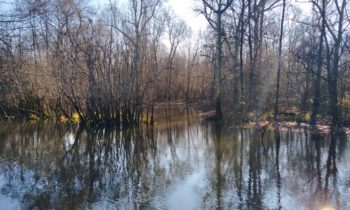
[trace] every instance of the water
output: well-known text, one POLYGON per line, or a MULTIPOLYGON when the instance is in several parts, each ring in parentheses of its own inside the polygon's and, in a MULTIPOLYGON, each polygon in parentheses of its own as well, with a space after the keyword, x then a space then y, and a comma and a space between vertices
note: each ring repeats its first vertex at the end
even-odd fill
POLYGON ((307 131, 294 131, 266 132, 262 139, 259 130, 230 128, 210 123, 204 123, 195 117, 192 112, 184 111, 171 116, 171 122, 161 119, 155 129, 140 128, 124 131, 106 130, 90 131, 62 126, 32 123, 0 126, 0 209, 187 209, 350 209, 350 150, 347 136, 330 136, 323 140, 311 140, 307 131))

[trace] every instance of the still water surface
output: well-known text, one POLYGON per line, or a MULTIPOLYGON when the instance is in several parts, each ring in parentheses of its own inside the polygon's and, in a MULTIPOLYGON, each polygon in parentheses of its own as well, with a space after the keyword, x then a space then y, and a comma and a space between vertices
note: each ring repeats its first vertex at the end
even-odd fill
POLYGON ((151 129, 141 128, 124 131, 108 130, 87 131, 82 129, 54 125, 40 124, 0 125, 0 209, 180 209, 308 209, 350 209, 350 150, 347 136, 339 136, 331 135, 323 140, 311 140, 306 130, 293 131, 267 132, 262 137, 259 131, 252 129, 237 129, 198 121, 192 111, 177 110, 175 115, 167 115, 167 120, 159 121, 157 128, 151 129))

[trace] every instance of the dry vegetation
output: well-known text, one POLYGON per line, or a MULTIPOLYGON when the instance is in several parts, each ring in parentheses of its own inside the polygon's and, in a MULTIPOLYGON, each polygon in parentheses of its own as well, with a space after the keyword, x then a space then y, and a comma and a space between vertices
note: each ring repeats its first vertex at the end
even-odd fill
POLYGON ((212 101, 210 108, 216 107, 216 114, 220 117, 222 112, 227 116, 238 117, 244 120, 253 120, 281 115, 294 115, 314 124, 323 118, 338 124, 349 122, 349 30, 348 5, 346 0, 337 1, 311 0, 308 4, 313 5, 312 12, 307 16, 290 1, 268 0, 246 0, 234 1, 196 0, 197 5, 194 12, 204 16, 209 22, 208 30, 197 37, 191 34, 191 30, 184 21, 177 17, 164 0, 128 0, 125 7, 111 0, 102 10, 98 10, 83 0, 20 0, 13 2, 1 1, 2 11, 0 18, 0 113, 4 118, 23 117, 34 119, 53 118, 63 122, 72 121, 81 121, 97 124, 130 126, 142 122, 153 123, 153 111, 157 102, 180 100, 197 103, 212 101))

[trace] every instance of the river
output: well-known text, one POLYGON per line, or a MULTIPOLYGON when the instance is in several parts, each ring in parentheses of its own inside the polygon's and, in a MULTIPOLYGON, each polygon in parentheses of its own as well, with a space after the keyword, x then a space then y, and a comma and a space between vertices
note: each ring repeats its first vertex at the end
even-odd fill
POLYGON ((176 109, 167 112, 154 128, 143 127, 121 131, 104 129, 92 130, 47 123, 28 122, 20 124, 12 123, 2 123, 0 127, 0 209, 177 209, 181 210, 194 209, 316 209, 324 210, 341 209, 350 209, 350 156, 349 137, 344 135, 329 135, 325 139, 313 140, 306 130, 282 130, 278 132, 268 131, 262 136, 259 130, 243 128, 237 128, 201 121, 193 110, 183 109, 176 109))

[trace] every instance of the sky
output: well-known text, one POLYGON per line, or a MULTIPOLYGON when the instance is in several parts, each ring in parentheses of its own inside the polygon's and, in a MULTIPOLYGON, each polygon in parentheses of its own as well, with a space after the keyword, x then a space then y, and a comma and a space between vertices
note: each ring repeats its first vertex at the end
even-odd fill
POLYGON ((207 26, 208 25, 206 19, 201 15, 193 11, 193 8, 195 8, 194 1, 188 0, 168 0, 169 3, 174 10, 177 16, 178 16, 184 20, 192 29, 194 33, 198 33, 199 31, 204 30, 207 26))
MULTIPOLYGON (((201 15, 193 11, 194 6, 195 2, 194 0, 168 0, 170 7, 172 7, 176 15, 185 21, 195 34, 197 34, 201 31, 205 30, 208 24, 207 23, 206 19, 201 15)), ((92 0, 96 5, 101 6, 109 2, 109 0, 92 0)), ((124 0, 120 0, 118 1, 122 1, 124 0)))
MULTIPOLYGON (((197 13, 193 10, 195 7, 195 0, 168 0, 170 7, 172 7, 176 15, 185 21, 190 28, 191 28, 195 35, 197 36, 200 31, 204 31, 208 25, 207 21, 206 21, 205 17, 197 13)), ((291 0, 290 3, 301 8, 301 9, 305 15, 306 14, 310 13, 311 8, 311 4, 306 0, 291 0)), ((93 2, 97 5, 101 6, 109 2, 109 0, 90 0, 93 2)), ((122 2, 127 0, 117 0, 118 2, 122 2)))

